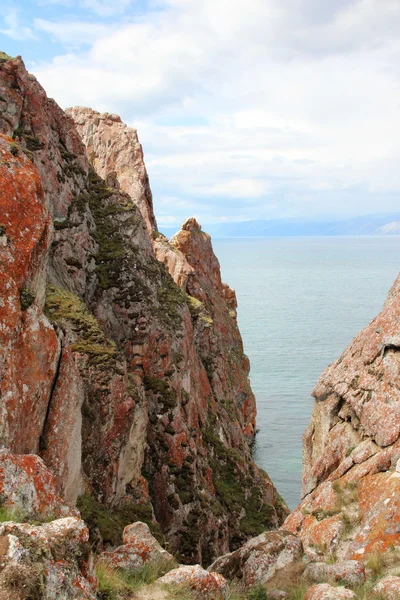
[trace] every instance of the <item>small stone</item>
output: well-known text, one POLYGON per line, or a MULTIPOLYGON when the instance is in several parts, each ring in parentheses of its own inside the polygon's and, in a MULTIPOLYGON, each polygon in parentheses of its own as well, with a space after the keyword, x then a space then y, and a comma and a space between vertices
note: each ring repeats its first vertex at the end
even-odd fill
POLYGON ((307 592, 304 600, 348 600, 355 599, 356 597, 355 593, 349 590, 342 586, 338 587, 333 587, 328 584, 319 584, 310 588, 307 592))

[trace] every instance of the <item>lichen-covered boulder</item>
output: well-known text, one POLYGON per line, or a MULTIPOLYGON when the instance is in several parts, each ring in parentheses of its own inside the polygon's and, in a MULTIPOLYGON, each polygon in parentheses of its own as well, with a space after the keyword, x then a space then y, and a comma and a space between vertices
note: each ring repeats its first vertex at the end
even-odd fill
POLYGON ((377 583, 373 589, 373 593, 382 597, 386 600, 400 600, 400 577, 396 576, 386 576, 377 583))
POLYGON ((193 565, 189 566, 182 566, 171 571, 156 581, 161 586, 165 585, 167 586, 178 587, 182 586, 183 588, 188 587, 196 592, 201 593, 201 597, 208 600, 226 600, 229 596, 229 586, 225 578, 220 574, 213 572, 208 572, 199 565, 193 565))
POLYGON ((7 522, 0 525, 0 598, 10 600, 27 600, 31 598, 40 598, 44 600, 96 600, 97 581, 94 575, 89 543, 88 545, 89 533, 84 521, 74 517, 68 517, 38 526, 23 523, 7 522))
POLYGON ((306 568, 303 575, 305 579, 314 582, 340 582, 351 587, 362 585, 366 579, 365 567, 360 561, 351 560, 350 561, 338 562, 334 564, 328 564, 321 562, 310 563, 306 568))
POLYGON ((355 593, 349 590, 342 586, 338 587, 333 587, 328 584, 318 584, 310 588, 306 593, 305 600, 348 600, 355 599, 356 597, 355 593))
POLYGON ((163 563, 167 565, 175 562, 173 556, 163 549, 156 539, 151 534, 148 526, 140 521, 126 527, 123 533, 123 545, 112 551, 102 553, 100 560, 108 564, 114 568, 126 569, 131 571, 135 571, 139 569, 145 564, 150 562, 163 563))
POLYGON ((15 455, 3 448, 0 452, 0 495, 3 507, 19 514, 19 516, 41 519, 79 515, 78 511, 66 505, 56 492, 56 486, 54 478, 41 459, 35 455, 15 455))
POLYGON ((250 540, 235 552, 219 557, 208 569, 220 573, 230 580, 243 582, 246 587, 268 582, 277 572, 290 566, 302 556, 302 543, 296 536, 284 531, 265 532, 250 540))

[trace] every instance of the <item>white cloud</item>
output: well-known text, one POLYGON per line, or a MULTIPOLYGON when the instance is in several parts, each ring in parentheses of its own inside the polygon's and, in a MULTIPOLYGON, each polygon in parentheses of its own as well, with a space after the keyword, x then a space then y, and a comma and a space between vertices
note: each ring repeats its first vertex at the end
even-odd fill
POLYGON ((99 37, 107 35, 110 29, 108 25, 75 21, 53 22, 39 18, 35 18, 33 24, 35 29, 48 33, 53 37, 63 43, 76 45, 81 44, 91 44, 99 37))
POLYGON ((33 31, 28 27, 21 25, 18 12, 16 9, 11 9, 3 18, 3 28, 0 28, 0 33, 14 40, 20 41, 24 40, 35 39, 33 31))
MULTIPOLYGON (((100 25, 92 24, 87 36, 94 41, 88 51, 65 54, 33 70, 49 93, 64 106, 79 104, 118 113, 139 130, 154 191, 156 209, 170 217, 173 211, 182 219, 194 205, 201 206, 200 213, 214 220, 230 215, 277 216, 281 215, 365 212, 397 208, 400 186, 399 165, 400 151, 400 2, 396 0, 337 0, 325 3, 320 0, 199 0, 165 0, 160 8, 105 32, 100 25), (200 121, 205 125, 176 126, 173 122, 200 121), (175 198, 174 204, 167 205, 165 198, 175 198)), ((85 25, 77 22, 60 24, 41 21, 39 26, 66 43, 82 41, 85 25)), ((118 10, 129 2, 116 3, 118 10)))

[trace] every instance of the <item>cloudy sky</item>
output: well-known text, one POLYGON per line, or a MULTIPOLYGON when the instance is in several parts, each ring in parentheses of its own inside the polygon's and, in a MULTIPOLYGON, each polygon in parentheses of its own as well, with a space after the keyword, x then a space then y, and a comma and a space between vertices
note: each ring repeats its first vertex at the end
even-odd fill
POLYGON ((12 0, 3 0, 0 21, 0 48, 12 55, 21 54, 30 70, 63 108, 73 105, 86 105, 98 110, 119 113, 124 121, 138 129, 150 176, 159 226, 175 225, 194 213, 204 224, 248 219, 298 217, 303 219, 340 218, 370 213, 400 211, 400 0, 12 0))

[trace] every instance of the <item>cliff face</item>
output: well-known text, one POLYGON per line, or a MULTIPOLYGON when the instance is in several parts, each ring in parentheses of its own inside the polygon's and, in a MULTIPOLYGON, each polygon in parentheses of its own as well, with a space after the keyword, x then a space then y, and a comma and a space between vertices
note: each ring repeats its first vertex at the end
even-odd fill
POLYGON ((286 521, 283 527, 299 534, 308 547, 322 545, 342 556, 363 559, 375 552, 383 553, 400 542, 400 469, 398 462, 400 455, 400 392, 399 331, 400 309, 400 277, 392 287, 382 311, 366 328, 362 330, 338 360, 327 368, 314 389, 315 403, 311 423, 304 435, 303 458, 303 502, 286 521))
POLYGON ((117 117, 83 109, 71 109, 68 117, 26 71, 20 58, 0 62, 1 202, 0 251, 2 269, 0 315, 1 443, 15 453, 39 453, 53 473, 59 495, 79 506, 94 531, 99 528, 105 542, 117 543, 123 526, 140 518, 163 532, 173 552, 180 550, 183 560, 207 562, 265 529, 278 525, 287 512, 268 476, 253 464, 249 444, 255 427, 255 404, 248 380, 248 367, 236 321, 234 292, 221 282, 219 266, 208 237, 194 220, 189 220, 171 242, 153 233, 156 226, 142 152, 135 132, 123 125, 117 117))
POLYGON ((120 189, 130 196, 140 211, 150 235, 157 230, 157 225, 153 210, 152 194, 144 161, 142 148, 139 142, 136 130, 128 127, 123 123, 118 115, 105 113, 101 114, 89 108, 74 107, 65 112, 73 118, 77 131, 85 144, 90 162, 97 174, 114 188, 116 182, 120 189))

